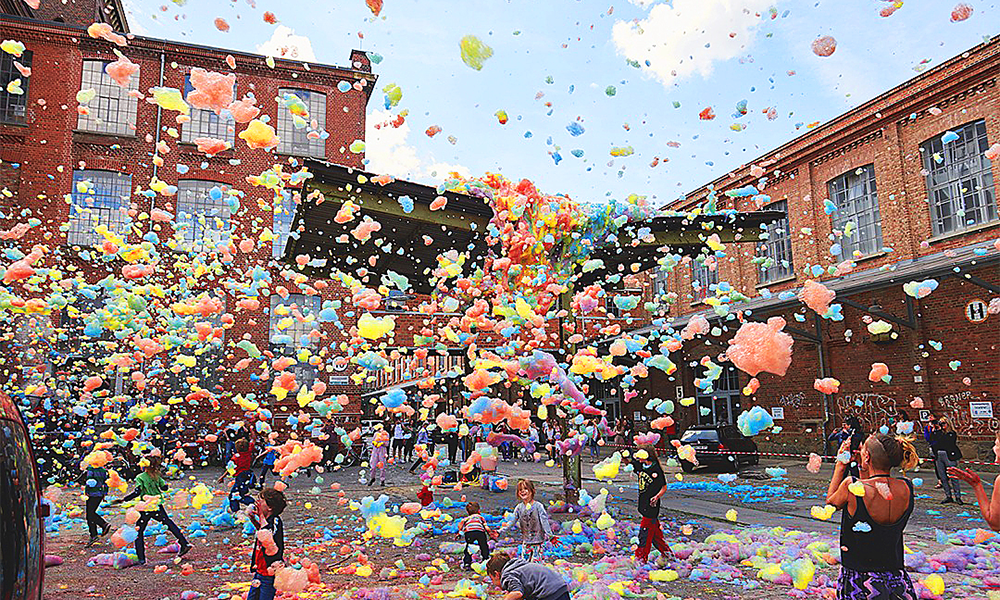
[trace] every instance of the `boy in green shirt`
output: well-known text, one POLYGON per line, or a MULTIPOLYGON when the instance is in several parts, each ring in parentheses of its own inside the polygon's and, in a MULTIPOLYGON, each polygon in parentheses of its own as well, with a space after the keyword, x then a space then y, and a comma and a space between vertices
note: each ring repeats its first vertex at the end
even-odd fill
POLYGON ((155 455, 148 458, 148 463, 135 481, 135 490, 130 494, 115 502, 117 504, 142 496, 148 505, 139 510, 141 514, 136 524, 137 536, 135 542, 136 553, 139 565, 145 565, 144 531, 150 520, 154 519, 164 524, 179 542, 180 546, 178 557, 183 556, 192 548, 177 525, 168 515, 163 504, 166 499, 165 492, 169 487, 160 474, 161 462, 161 457, 155 455))

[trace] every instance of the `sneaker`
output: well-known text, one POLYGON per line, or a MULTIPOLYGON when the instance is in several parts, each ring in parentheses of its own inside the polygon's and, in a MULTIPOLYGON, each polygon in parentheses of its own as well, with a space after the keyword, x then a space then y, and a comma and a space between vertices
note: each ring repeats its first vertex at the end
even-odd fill
POLYGON ((941 502, 941 504, 947 504, 954 503, 954 501, 952 498, 948 497, 941 502))
POLYGON ((385 481, 384 479, 380 481, 380 487, 385 487, 385 481))
POLYGON ((367 483, 367 486, 372 486, 374 482, 374 479, 370 479, 367 483))
POLYGON ((669 565, 669 561, 666 556, 661 555, 661 556, 657 558, 655 562, 656 566, 660 569, 666 569, 669 565))
POLYGON ((180 547, 180 548, 177 555, 178 557, 182 557, 188 553, 192 548, 192 544, 185 544, 180 547))
POLYGON ((134 567, 143 566, 147 565, 145 560, 141 560, 129 565, 124 568, 129 568, 134 567))
POLYGON ((958 499, 954 502, 959 505, 964 505, 965 503, 960 499, 958 499))
POLYGON ((98 541, 99 537, 98 535, 92 535, 89 540, 84 546, 88 548, 91 547, 98 541))
POLYGON ((103 529, 98 536, 98 537, 102 537, 108 534, 108 533, 111 529, 110 525, 108 523, 103 529))

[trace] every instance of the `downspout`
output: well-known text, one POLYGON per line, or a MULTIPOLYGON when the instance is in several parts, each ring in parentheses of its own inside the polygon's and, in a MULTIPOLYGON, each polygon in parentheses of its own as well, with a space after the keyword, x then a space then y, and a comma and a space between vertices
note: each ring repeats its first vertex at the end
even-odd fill
MULTIPOLYGON (((156 154, 156 149, 161 139, 162 107, 157 103, 156 126, 156 134, 154 144, 154 158, 156 154)), ((161 46, 160 55, 159 82, 158 86, 162 88, 164 84, 165 66, 165 52, 161 46)), ((154 160, 153 167, 153 179, 157 178, 158 172, 158 166, 154 160)), ((151 213, 155 204, 155 195, 153 195, 150 200, 149 212, 151 213)))
MULTIPOLYGON (((819 372, 819 376, 821 379, 827 376, 825 352, 825 339, 822 326, 822 321, 819 315, 815 314, 814 316, 817 335, 820 340, 817 345, 819 372)), ((829 405, 829 395, 824 393, 822 405, 823 414, 822 431, 823 437, 822 442, 825 453, 828 436, 828 424, 830 416, 829 405)))

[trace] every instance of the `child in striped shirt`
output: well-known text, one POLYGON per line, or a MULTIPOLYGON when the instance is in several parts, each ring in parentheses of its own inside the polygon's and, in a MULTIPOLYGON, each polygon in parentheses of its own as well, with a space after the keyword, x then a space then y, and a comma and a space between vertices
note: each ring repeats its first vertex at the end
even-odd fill
POLYGON ((466 546, 464 551, 463 562, 465 568, 470 570, 472 563, 472 556, 470 549, 474 543, 479 545, 481 561, 485 562, 489 557, 489 548, 487 534, 493 537, 497 537, 496 533, 490 529, 485 520, 480 513, 480 505, 473 501, 466 505, 468 516, 459 523, 459 530, 464 532, 466 546))

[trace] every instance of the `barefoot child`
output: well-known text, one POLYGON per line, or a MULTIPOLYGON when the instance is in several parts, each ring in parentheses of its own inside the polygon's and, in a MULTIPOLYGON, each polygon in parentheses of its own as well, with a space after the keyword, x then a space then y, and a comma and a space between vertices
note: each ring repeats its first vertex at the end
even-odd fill
MULTIPOLYGON (((229 495, 229 508, 232 513, 236 513, 240 508, 240 504, 249 505, 254 504, 254 500, 250 493, 250 488, 253 478, 252 465, 254 460, 253 449, 253 443, 242 437, 235 444, 236 454, 231 458, 234 465, 234 480, 229 495)), ((229 470, 222 473, 218 480, 219 483, 223 482, 229 470)))
POLYGON ((638 510, 641 516, 639 536, 639 543, 634 554, 637 559, 644 562, 648 560, 652 544, 665 556, 671 552, 663 536, 659 521, 660 506, 659 501, 666 491, 666 481, 654 446, 646 444, 638 446, 633 462, 634 471, 638 479, 638 510))
POLYGON ((567 584, 556 572, 542 565, 520 558, 512 558, 504 552, 498 552, 489 559, 486 566, 487 573, 495 584, 508 593, 504 596, 504 600, 570 600, 567 584))
MULTIPOLYGON (((983 518, 993 531, 1000 531, 1000 490, 1000 475, 995 479, 992 495, 988 498, 979 475, 970 470, 965 470, 952 466, 947 468, 947 475, 952 478, 958 479, 965 482, 971 486, 976 497, 983 518)), ((996 461, 1000 463, 1000 431, 996 433, 995 443, 993 449, 996 461)))
POLYGON ((253 505, 248 511, 250 522, 258 529, 252 553, 250 568, 254 575, 254 581, 247 595, 247 600, 273 600, 276 594, 273 566, 283 560, 284 541, 283 522, 280 516, 287 504, 284 494, 273 488, 265 488, 257 496, 253 505))
POLYGON ((137 536, 135 542, 135 547, 139 565, 144 565, 146 561, 145 557, 144 536, 145 530, 150 520, 155 520, 165 525, 178 541, 180 545, 178 556, 183 556, 189 552, 191 548, 180 529, 167 513, 163 505, 166 499, 164 492, 168 489, 168 485, 161 475, 161 456, 153 455, 139 462, 145 464, 143 472, 139 474, 135 481, 135 491, 112 503, 116 505, 141 496, 144 504, 139 507, 140 516, 136 524, 137 536))
POLYGON ((488 535, 497 536, 489 527, 480 513, 480 505, 473 501, 466 505, 468 516, 459 523, 459 531, 464 533, 464 537, 466 544, 463 557, 463 564, 466 569, 472 568, 472 556, 470 549, 474 544, 478 544, 480 549, 480 561, 486 561, 489 557, 488 535))
POLYGON ((548 516, 543 505, 535 500, 535 488, 532 481, 525 479, 518 480, 516 489, 517 495, 521 502, 515 507, 512 520, 501 527, 499 531, 501 533, 512 527, 516 527, 520 529, 522 537, 522 557, 528 560, 535 560, 541 558, 541 548, 546 542, 553 538, 548 516))

